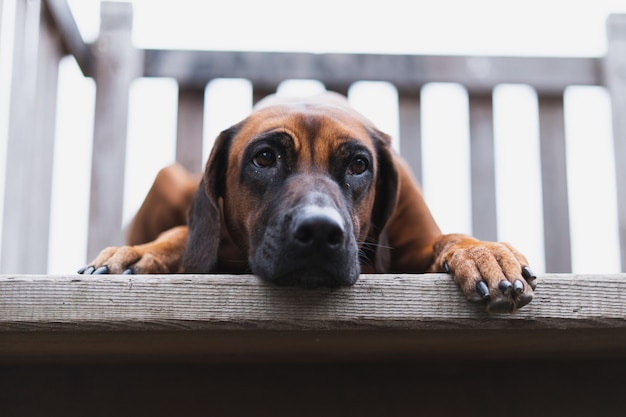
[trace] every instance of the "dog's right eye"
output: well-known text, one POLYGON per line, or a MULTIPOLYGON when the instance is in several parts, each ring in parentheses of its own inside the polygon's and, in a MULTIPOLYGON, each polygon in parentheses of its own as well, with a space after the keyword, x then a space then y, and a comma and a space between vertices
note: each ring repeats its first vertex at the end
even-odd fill
POLYGON ((262 168, 266 168, 274 166, 276 164, 277 158, 276 154, 270 149, 264 149, 255 154, 252 161, 257 167, 262 168))

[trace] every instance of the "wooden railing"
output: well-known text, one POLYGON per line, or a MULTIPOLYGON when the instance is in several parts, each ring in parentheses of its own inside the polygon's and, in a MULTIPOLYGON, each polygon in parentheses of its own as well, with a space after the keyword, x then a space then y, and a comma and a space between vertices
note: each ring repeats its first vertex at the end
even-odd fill
POLYGON ((352 84, 361 80, 390 82, 398 90, 399 102, 400 148, 417 176, 421 178, 420 91, 425 84, 436 82, 459 83, 467 90, 469 98, 472 222, 473 233, 480 238, 493 240, 497 238, 492 95, 495 87, 502 84, 524 84, 533 88, 538 95, 546 272, 570 272, 572 267, 565 143, 564 92, 567 87, 584 85, 603 86, 609 91, 613 108, 614 139, 621 263, 626 266, 626 122, 621 115, 626 113, 626 95, 624 39, 626 17, 614 14, 608 21, 609 47, 605 58, 579 58, 333 54, 149 50, 136 49, 131 43, 132 7, 123 3, 103 3, 100 36, 93 45, 84 44, 64 0, 49 0, 38 2, 17 1, 15 42, 7 166, 3 239, 1 270, 5 272, 42 273, 47 269, 51 177, 58 62, 68 52, 75 57, 85 76, 93 77, 97 85, 91 183, 88 258, 92 258, 102 247, 122 242, 122 216, 129 88, 132 81, 140 77, 166 77, 175 79, 179 86, 177 160, 194 171, 201 167, 204 89, 211 80, 224 77, 251 80, 255 101, 272 92, 286 79, 313 79, 321 81, 329 89, 346 93, 352 84))
POLYGON ((602 275, 541 274, 534 301, 515 314, 489 315, 480 306, 468 304, 448 275, 365 275, 351 288, 309 291, 271 286, 252 276, 184 275, 122 277, 46 276, 48 248, 51 179, 59 59, 71 53, 85 76, 94 78, 97 88, 93 145, 88 258, 105 246, 120 243, 129 92, 130 83, 138 77, 172 77, 179 85, 176 160, 193 170, 201 166, 204 92, 207 83, 221 77, 250 79, 255 101, 274 91, 284 79, 315 79, 344 94, 357 80, 387 81, 398 90, 401 151, 421 178, 421 88, 432 81, 460 83, 469 95, 473 231, 485 240, 497 238, 492 90, 502 83, 519 83, 531 86, 538 95, 546 271, 567 273, 571 268, 563 94, 570 85, 603 86, 609 91, 612 103, 621 265, 626 268, 626 110, 626 15, 612 16, 608 23, 608 51, 604 58, 486 57, 138 50, 131 43, 132 7, 123 3, 103 3, 100 37, 93 45, 84 43, 64 0, 17 0, 8 141, 0 284, 0 415, 39 415, 43 406, 47 415, 90 415, 95 408, 105 414, 128 415, 228 415, 245 414, 282 415, 405 415, 420 410, 429 415, 488 415, 516 410, 520 415, 622 415, 626 348, 626 274, 602 275), (26 394, 33 393, 46 401, 33 401, 26 394), (127 399, 122 408, 116 400, 127 399))

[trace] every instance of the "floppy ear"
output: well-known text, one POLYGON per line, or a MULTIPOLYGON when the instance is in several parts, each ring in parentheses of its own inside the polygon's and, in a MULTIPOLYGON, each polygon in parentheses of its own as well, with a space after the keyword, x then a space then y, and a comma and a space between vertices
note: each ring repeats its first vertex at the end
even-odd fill
POLYGON ((386 134, 374 129, 370 134, 376 146, 378 163, 374 205, 372 213, 370 230, 368 240, 375 245, 375 268, 377 273, 387 272, 389 268, 391 253, 385 228, 389 219, 395 211, 398 199, 399 181, 398 171, 395 165, 391 147, 391 138, 386 134))
POLYGON ((231 142, 237 130, 237 125, 222 132, 216 140, 207 163, 204 175, 194 197, 188 216, 188 222, 189 232, 185 251, 182 263, 184 273, 205 273, 210 272, 216 267, 221 234, 222 219, 219 200, 223 195, 228 158, 231 142))

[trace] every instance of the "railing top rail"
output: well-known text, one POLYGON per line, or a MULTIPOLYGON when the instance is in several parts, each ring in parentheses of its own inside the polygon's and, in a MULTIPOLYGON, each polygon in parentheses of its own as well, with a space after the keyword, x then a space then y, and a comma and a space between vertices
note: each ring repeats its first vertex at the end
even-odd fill
POLYGON ((145 75, 149 77, 173 77, 183 86, 201 88, 212 79, 224 77, 249 79, 256 87, 273 88, 285 79, 315 79, 323 82, 331 89, 336 86, 342 88, 360 80, 390 82, 405 94, 418 93, 422 85, 433 82, 451 82, 463 84, 471 93, 489 93, 497 85, 506 83, 531 85, 541 94, 561 94, 569 85, 603 85, 601 58, 501 57, 476 56, 402 55, 372 54, 322 54, 287 52, 200 51, 178 50, 145 50, 145 75))

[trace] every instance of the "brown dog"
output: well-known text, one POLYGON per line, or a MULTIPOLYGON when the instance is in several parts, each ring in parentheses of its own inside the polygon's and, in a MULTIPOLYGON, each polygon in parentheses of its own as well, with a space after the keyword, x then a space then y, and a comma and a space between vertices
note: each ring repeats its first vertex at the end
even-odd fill
POLYGON ((353 285, 361 273, 388 272, 397 273, 450 272, 469 300, 485 303, 489 310, 511 311, 532 301, 535 278, 524 256, 506 243, 483 242, 462 234, 442 235, 406 165, 390 148, 390 138, 376 129, 371 122, 349 107, 344 97, 329 93, 303 101, 268 98, 262 101, 248 118, 220 134, 216 141, 199 186, 198 181, 178 165, 162 169, 131 227, 129 246, 105 248, 91 265, 82 269, 80 273, 252 273, 279 284, 307 287, 353 285))

